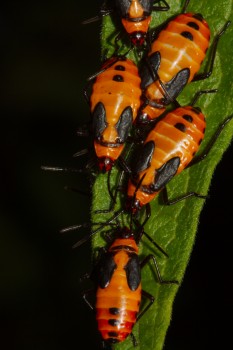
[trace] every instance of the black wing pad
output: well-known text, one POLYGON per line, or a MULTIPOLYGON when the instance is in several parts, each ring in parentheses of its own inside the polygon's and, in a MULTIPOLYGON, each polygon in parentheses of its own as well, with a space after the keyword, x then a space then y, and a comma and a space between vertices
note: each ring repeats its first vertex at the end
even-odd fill
POLYGON ((156 51, 146 59, 140 70, 141 82, 141 89, 144 90, 150 85, 157 80, 158 80, 158 74, 157 74, 160 64, 161 60, 161 56, 159 51, 156 51))
POLYGON ((156 174, 154 184, 151 186, 153 191, 160 191, 175 175, 179 167, 180 163, 180 158, 178 157, 174 157, 169 160, 158 169, 156 174))
POLYGON ((129 106, 123 110, 123 111, 118 122, 117 123, 115 127, 116 127, 118 133, 119 139, 119 143, 123 143, 125 142, 128 135, 133 122, 133 115, 132 108, 129 106))
POLYGON ((97 103, 92 114, 93 120, 92 122, 94 135, 96 139, 100 139, 103 132, 107 126, 106 117, 106 112, 103 103, 99 102, 100 103, 97 103))
MULTIPOLYGON (((132 0, 115 0, 116 6, 122 17, 127 17, 132 0)), ((147 15, 151 13, 152 12, 154 0, 139 0, 144 12, 144 15, 147 15)))
POLYGON ((156 1, 152 0, 139 0, 139 2, 141 5, 143 9, 144 13, 144 15, 148 15, 152 12, 153 8, 153 3, 156 1))
POLYGON ((168 97, 166 99, 166 95, 164 95, 163 102, 164 105, 167 105, 174 101, 176 98, 181 92, 186 85, 189 79, 190 73, 190 72, 189 68, 185 68, 181 70, 169 81, 169 82, 165 84, 165 89, 168 97))
POLYGON ((129 11, 129 8, 131 4, 132 1, 130 0, 117 0, 119 1, 115 1, 116 5, 116 7, 117 7, 120 14, 124 19, 125 16, 126 18, 129 11))
POLYGON ((108 253, 103 254, 97 266, 98 276, 98 283, 99 287, 103 289, 107 287, 109 284, 112 277, 113 273, 117 266, 114 260, 114 253, 110 253, 106 252, 108 253))
POLYGON ((148 168, 149 168, 154 151, 155 147, 155 143, 152 141, 148 141, 138 153, 136 163, 133 163, 132 166, 132 173, 135 175, 148 168))
POLYGON ((138 257, 136 254, 132 254, 131 253, 130 258, 126 266, 125 267, 126 275, 129 288, 133 291, 135 291, 138 287, 140 283, 141 280, 140 265, 138 257))

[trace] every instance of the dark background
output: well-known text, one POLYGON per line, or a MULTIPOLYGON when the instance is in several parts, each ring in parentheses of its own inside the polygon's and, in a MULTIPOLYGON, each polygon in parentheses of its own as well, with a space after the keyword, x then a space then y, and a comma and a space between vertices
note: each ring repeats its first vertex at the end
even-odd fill
MULTIPOLYGON (((89 116, 88 106, 80 93, 88 76, 98 70, 100 62, 99 41, 99 22, 85 27, 80 25, 81 21, 97 14, 100 1, 86 2, 82 4, 78 1, 5 1, 0 10, 1 79, 1 155, 0 274, 0 346, 4 349, 70 350, 86 341, 86 348, 99 348, 99 339, 95 332, 95 322, 92 314, 81 299, 79 277, 90 268, 90 253, 88 244, 75 251, 70 251, 71 243, 81 232, 61 237, 58 232, 60 228, 73 224, 88 221, 89 198, 62 189, 66 185, 87 188, 88 183, 83 175, 47 173, 40 170, 41 164, 82 167, 82 159, 72 159, 72 154, 84 147, 87 141, 77 137, 75 131, 89 116)), ((167 336, 165 350, 186 349, 206 349, 219 344, 223 350, 231 340, 231 329, 227 320, 232 314, 232 227, 231 222, 232 208, 231 204, 233 171, 231 146, 225 154, 215 173, 210 191, 210 195, 201 214, 196 244, 182 285, 175 300, 172 323, 167 336)))

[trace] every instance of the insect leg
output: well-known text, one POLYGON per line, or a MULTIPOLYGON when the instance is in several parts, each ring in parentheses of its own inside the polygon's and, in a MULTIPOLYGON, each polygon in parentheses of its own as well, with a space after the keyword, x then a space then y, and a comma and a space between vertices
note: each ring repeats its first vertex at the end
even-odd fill
POLYGON ((136 339, 136 338, 133 333, 130 333, 130 336, 134 347, 136 347, 138 344, 137 340, 136 339))
POLYGON ((177 203, 181 201, 190 197, 195 197, 203 199, 206 199, 207 197, 207 195, 202 195, 192 191, 185 194, 174 199, 169 199, 166 187, 161 191, 162 195, 162 198, 165 205, 172 205, 177 203))
POLYGON ((102 19, 104 17, 111 14, 114 10, 113 8, 107 8, 106 4, 104 3, 100 9, 100 11, 98 15, 83 21, 82 20, 82 24, 84 24, 84 25, 92 23, 102 19))
POLYGON ((45 166, 41 166, 41 169, 47 171, 65 172, 84 173, 88 172, 87 169, 78 169, 66 167, 59 167, 45 166))
POLYGON ((196 74, 192 81, 196 81, 203 80, 209 77, 212 73, 215 59, 218 43, 220 38, 225 32, 231 23, 231 21, 227 21, 223 27, 215 37, 213 43, 212 47, 211 52, 210 60, 208 66, 208 70, 209 71, 197 74, 196 74))
POLYGON ((90 289, 89 289, 83 292, 82 295, 83 298, 86 303, 90 308, 92 310, 94 310, 94 306, 92 304, 87 298, 89 295, 93 293, 93 288, 92 288, 90 289))
POLYGON ((147 292, 143 290, 142 291, 142 296, 148 299, 149 301, 149 302, 143 310, 139 313, 137 317, 137 321, 142 317, 151 306, 154 302, 155 298, 150 294, 147 292))
POLYGON ((171 8, 170 7, 166 1, 164 0, 155 0, 153 5, 152 10, 155 11, 167 11, 171 8), (154 5, 154 4, 159 3, 161 2, 165 5, 164 6, 154 5))
POLYGON ((163 280, 161 276, 160 272, 155 256, 151 254, 150 254, 144 258, 141 262, 140 265, 141 269, 151 260, 153 261, 157 275, 159 283, 162 284, 178 284, 180 283, 176 280, 163 280))
POLYGON ((204 159, 208 154, 214 145, 218 138, 221 133, 227 124, 232 120, 233 116, 233 115, 231 115, 228 117, 222 122, 213 136, 210 141, 203 153, 198 156, 197 156, 191 161, 187 167, 187 168, 193 165, 198 163, 204 159))
POLYGON ((116 223, 113 222, 123 213, 123 210, 121 209, 115 213, 114 214, 110 219, 103 223, 99 222, 95 223, 91 222, 92 223, 85 223, 77 225, 70 226, 60 230, 60 233, 64 233, 72 231, 77 230, 84 227, 89 228, 95 225, 98 225, 99 227, 93 231, 92 229, 87 235, 86 235, 81 239, 75 243, 72 247, 74 249, 80 246, 86 242, 93 236, 98 232, 104 228, 102 227, 109 226, 116 226, 116 223))
POLYGON ((147 203, 145 206, 145 212, 146 216, 142 224, 141 225, 143 228, 149 219, 151 215, 151 210, 150 203, 147 203))

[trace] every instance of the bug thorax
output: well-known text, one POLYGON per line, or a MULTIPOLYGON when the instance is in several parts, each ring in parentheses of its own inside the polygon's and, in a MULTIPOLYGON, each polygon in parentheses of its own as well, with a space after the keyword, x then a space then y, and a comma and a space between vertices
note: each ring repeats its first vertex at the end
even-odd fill
POLYGON ((150 14, 152 10, 151 4, 147 4, 146 8, 142 5, 140 1, 136 0, 132 0, 130 5, 128 9, 124 9, 122 13, 123 16, 122 20, 122 24, 129 35, 131 41, 133 45, 138 46, 142 46, 145 42, 148 30, 151 20, 151 16, 150 14))
POLYGON ((135 236, 134 232, 130 229, 126 227, 124 227, 117 232, 117 236, 114 240, 109 249, 109 251, 114 252, 125 250, 126 251, 129 253, 138 253, 138 248, 137 244, 135 240, 135 236))

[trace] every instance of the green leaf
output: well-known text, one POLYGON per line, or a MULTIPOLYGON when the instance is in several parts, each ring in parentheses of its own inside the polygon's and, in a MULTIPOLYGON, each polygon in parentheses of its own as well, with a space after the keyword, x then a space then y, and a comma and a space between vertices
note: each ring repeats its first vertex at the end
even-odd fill
MULTIPOLYGON (((144 230, 170 254, 168 259, 162 256, 144 237, 140 245, 140 256, 143 257, 152 253, 156 256, 162 277, 166 280, 173 279, 179 280, 181 284, 193 247, 198 226, 199 216, 205 201, 194 197, 182 201, 172 206, 165 206, 158 196, 151 204, 152 214, 144 230)), ((200 90, 217 88, 219 93, 202 96, 198 102, 207 119, 207 126, 206 135, 200 150, 202 152, 223 120, 232 113, 233 90, 232 81, 233 69, 231 51, 232 53, 233 23, 221 38, 219 43, 213 72, 210 78, 203 81, 189 84, 179 98, 180 105, 184 105, 189 103, 196 92, 200 90)), ((166 333, 170 323, 173 303, 178 287, 174 285, 159 285, 158 279, 151 265, 142 270, 142 279, 143 289, 156 297, 153 305, 135 326, 133 332, 139 343, 137 349, 148 350, 162 350, 165 339, 166 333)), ((233 122, 231 121, 224 129, 206 159, 184 171, 173 179, 167 187, 170 198, 175 198, 190 191, 194 191, 201 194, 207 194, 213 173, 223 154, 232 139, 233 131, 233 122)), ((188 8, 189 12, 201 13, 210 25, 212 35, 211 42, 216 34, 223 26, 227 20, 233 21, 232 4, 231 0, 220 1, 213 0, 199 2, 191 1, 188 8)), ((108 208, 110 201, 107 185, 107 175, 100 174, 97 178, 93 188, 93 199, 92 216, 93 222, 104 222, 113 214, 94 214, 95 210, 108 208)), ((109 37, 120 28, 120 22, 117 29, 113 24, 110 17, 105 17, 103 21, 101 40, 103 52, 108 51, 108 56, 114 52, 114 40, 109 41, 109 37)), ((180 1, 170 1, 170 12, 162 13, 157 12, 153 14, 152 28, 158 25, 171 16, 179 13, 182 9, 180 1)), ((114 347, 118 350, 128 350, 134 348, 130 336, 126 341, 114 347)), ((98 232, 93 239, 93 249, 107 244, 98 232)), ((111 186, 116 185, 119 169, 115 168, 111 176, 111 186)), ((202 67, 208 60, 208 56, 202 67)))

